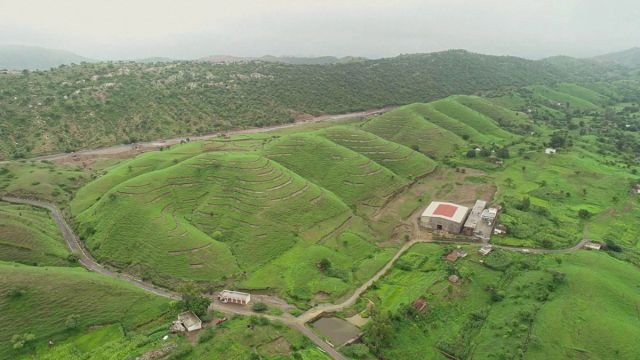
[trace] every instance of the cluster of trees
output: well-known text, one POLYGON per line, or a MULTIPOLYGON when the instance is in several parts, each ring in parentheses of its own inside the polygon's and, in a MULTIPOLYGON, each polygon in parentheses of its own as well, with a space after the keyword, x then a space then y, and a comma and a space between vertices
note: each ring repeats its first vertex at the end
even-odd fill
POLYGON ((0 74, 0 134, 0 155, 17 157, 51 151, 70 151, 80 147, 124 143, 170 136, 196 134, 247 126, 263 126, 293 121, 297 114, 341 113, 391 105, 428 101, 454 94, 470 94, 505 88, 570 79, 563 72, 548 64, 511 57, 486 56, 457 50, 430 54, 406 55, 395 58, 326 65, 295 65, 257 61, 231 64, 215 64, 199 62, 180 62, 148 64, 128 62, 118 63, 87 63, 44 71, 27 72, 20 74, 0 74))

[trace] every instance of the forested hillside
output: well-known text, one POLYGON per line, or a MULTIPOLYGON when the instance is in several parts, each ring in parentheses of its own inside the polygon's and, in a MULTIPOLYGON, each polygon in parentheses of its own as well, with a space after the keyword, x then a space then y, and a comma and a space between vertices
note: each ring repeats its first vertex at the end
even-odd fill
POLYGON ((569 73, 549 62, 531 61, 513 57, 498 57, 453 50, 439 53, 400 56, 395 58, 326 65, 295 65, 255 61, 242 63, 216 64, 197 62, 141 63, 128 62, 86 64, 62 67, 45 71, 0 74, 0 159, 27 157, 34 155, 174 136, 190 135, 246 126, 260 126, 291 122, 306 115, 347 112, 386 106, 428 101, 454 94, 471 94, 492 90, 568 80, 585 75, 578 71, 569 73))

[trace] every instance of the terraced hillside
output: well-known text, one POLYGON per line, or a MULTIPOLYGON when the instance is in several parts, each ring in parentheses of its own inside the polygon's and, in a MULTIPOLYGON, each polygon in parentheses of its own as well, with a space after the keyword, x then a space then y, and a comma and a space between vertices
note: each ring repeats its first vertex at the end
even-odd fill
POLYGON ((11 340, 13 335, 26 333, 33 334, 36 338, 31 342, 43 344, 51 340, 56 342, 74 332, 74 327, 79 330, 90 326, 119 323, 127 329, 131 329, 159 318, 168 308, 168 301, 144 292, 124 282, 118 281, 78 268, 37 267, 0 262, 0 321, 4 324, 19 324, 19 326, 0 326, 0 359, 16 358, 23 351, 27 351, 30 345, 21 350, 13 350, 11 340), (73 315, 74 325, 70 326, 69 319, 73 315))
POLYGON ((380 207, 391 193, 402 186, 408 183, 407 179, 402 178, 364 155, 339 145, 317 134, 296 134, 283 137, 270 143, 265 150, 266 156, 280 163, 300 175, 338 195, 347 204, 356 208, 375 208, 380 207))
POLYGON ((415 178, 430 173, 435 168, 436 164, 434 161, 420 153, 400 144, 387 141, 371 133, 348 126, 337 126, 321 131, 321 134, 335 143, 340 145, 367 157, 379 164, 389 169, 396 174, 402 177, 409 179, 415 178))
POLYGON ((501 128, 500 122, 507 128, 518 128, 527 123, 526 116, 508 109, 475 97, 461 96, 456 96, 424 104, 420 103, 404 106, 372 119, 364 124, 362 128, 387 140, 396 142, 417 149, 421 152, 437 159, 450 155, 468 142, 479 144, 503 143, 507 140, 515 138, 513 134, 501 128))
POLYGON ((71 264, 68 260, 69 252, 57 226, 51 217, 48 211, 24 205, 16 205, 0 201, 0 261, 11 261, 35 265, 50 265, 67 266, 71 264))
POLYGON ((146 173, 115 186, 101 200, 78 216, 90 248, 100 260, 114 263, 121 267, 139 267, 159 275, 220 283, 226 277, 240 276, 241 271, 251 271, 283 253, 301 241, 316 241, 352 216, 350 209, 336 196, 272 161, 255 154, 226 152, 204 153, 165 169, 146 173), (307 211, 312 206, 315 210, 307 211))

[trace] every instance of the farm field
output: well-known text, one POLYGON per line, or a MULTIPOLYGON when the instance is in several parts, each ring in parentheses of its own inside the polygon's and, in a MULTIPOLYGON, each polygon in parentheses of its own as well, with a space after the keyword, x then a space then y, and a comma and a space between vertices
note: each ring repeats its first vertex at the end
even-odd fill
POLYGON ((593 358, 606 358, 614 352, 620 358, 633 358, 636 346, 633 340, 639 330, 634 325, 637 321, 635 305, 640 298, 640 293, 635 285, 640 275, 635 267, 605 254, 585 251, 573 254, 545 256, 516 254, 497 250, 485 257, 476 256, 477 247, 462 247, 469 252, 469 256, 452 264, 441 257, 453 248, 430 244, 417 244, 401 258, 390 273, 365 294, 352 311, 373 316, 373 321, 364 327, 370 331, 382 323, 392 327, 392 335, 377 340, 384 344, 378 351, 386 358, 410 358, 441 359, 451 356, 479 359, 505 357, 509 358, 544 359, 560 354, 566 359, 584 355, 593 358), (410 305, 417 298, 425 299, 428 305, 425 312, 415 311, 410 305), (597 328, 617 329, 602 335, 595 341, 589 335, 597 328), (451 274, 457 274, 461 280, 455 285, 446 279, 451 274), (606 314, 597 309, 607 308, 606 314), (557 321, 558 317, 565 318, 561 323, 557 321), (391 317, 382 316, 388 311, 391 317), (588 324, 586 328, 578 324, 588 324))
POLYGON ((47 267, 37 267, 5 262, 0 262, 0 320, 6 324, 21 324, 20 329, 6 325, 0 328, 0 358, 8 358, 16 354, 10 341, 13 335, 26 333, 34 335, 35 339, 16 352, 26 354, 39 344, 44 344, 50 340, 57 341, 95 325, 120 324, 129 330, 153 321, 158 321, 169 308, 166 300, 149 294, 128 284, 77 268, 47 267))
POLYGON ((16 205, 0 201, 0 261, 10 261, 33 265, 49 265, 66 266, 73 265, 73 261, 69 261, 70 254, 58 227, 53 220, 49 212, 45 210, 24 205, 16 205))

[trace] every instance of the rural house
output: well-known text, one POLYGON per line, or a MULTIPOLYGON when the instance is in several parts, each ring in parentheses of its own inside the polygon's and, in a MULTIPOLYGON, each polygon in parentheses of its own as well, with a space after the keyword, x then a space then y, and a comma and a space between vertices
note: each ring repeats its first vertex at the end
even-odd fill
POLYGON ((417 311, 419 312, 423 312, 427 310, 428 305, 426 301, 427 300, 421 299, 423 298, 418 298, 412 303, 412 307, 417 311))
POLYGON ((202 328, 202 321, 194 313, 190 311, 186 311, 178 315, 178 320, 173 322, 170 330, 173 332, 182 332, 186 331, 189 332, 199 330, 202 328))
POLYGON ((474 232, 478 223, 480 222, 483 211, 487 205, 486 201, 481 200, 477 200, 471 211, 468 216, 463 228, 463 234, 470 236, 474 235, 474 232))
POLYGON ((230 303, 244 305, 249 304, 251 297, 249 293, 240 292, 236 291, 228 290, 223 290, 218 296, 219 300, 224 303, 230 303))
POLYGON ((492 246, 490 245, 485 245, 480 248, 478 252, 479 255, 484 256, 488 255, 492 250, 492 246))
POLYGON ((549 155, 556 154, 556 149, 552 148, 546 148, 545 150, 545 154, 549 155))
POLYGON ((437 231, 445 231, 451 233, 460 233, 470 208, 452 203, 435 201, 430 203, 430 204, 421 215, 420 222, 422 226, 437 231))
POLYGON ((445 259, 449 261, 454 262, 459 258, 463 258, 467 256, 468 255, 465 251, 457 249, 455 250, 454 250, 445 256, 445 259))

